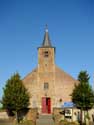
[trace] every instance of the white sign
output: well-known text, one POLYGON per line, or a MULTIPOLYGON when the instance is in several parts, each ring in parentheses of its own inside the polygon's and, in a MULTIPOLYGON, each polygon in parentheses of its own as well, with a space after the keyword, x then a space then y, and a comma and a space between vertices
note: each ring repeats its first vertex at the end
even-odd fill
POLYGON ((65 116, 72 116, 72 109, 66 108, 65 111, 65 116))

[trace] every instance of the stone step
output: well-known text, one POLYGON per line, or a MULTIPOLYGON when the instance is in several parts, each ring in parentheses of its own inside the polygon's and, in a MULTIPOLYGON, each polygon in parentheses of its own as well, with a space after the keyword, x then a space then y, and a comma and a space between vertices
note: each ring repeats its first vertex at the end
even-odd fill
POLYGON ((36 121, 36 125, 54 125, 54 122, 52 118, 52 115, 51 115, 45 114, 47 115, 39 115, 39 117, 36 121))
POLYGON ((39 119, 52 119, 52 115, 50 114, 42 114, 44 115, 39 115, 39 119))
POLYGON ((46 120, 41 120, 43 121, 37 120, 36 123, 36 125, 54 125, 54 121, 46 120))

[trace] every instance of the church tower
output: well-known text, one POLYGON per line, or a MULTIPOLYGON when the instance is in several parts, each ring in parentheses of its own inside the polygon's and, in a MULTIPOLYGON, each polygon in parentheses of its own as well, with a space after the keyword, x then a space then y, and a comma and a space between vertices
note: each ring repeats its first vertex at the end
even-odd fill
POLYGON ((54 71, 53 70, 53 66, 55 63, 55 48, 53 47, 52 46, 49 36, 47 27, 46 27, 43 41, 42 46, 38 48, 38 67, 39 71, 44 73, 44 71, 47 72, 49 71, 50 72, 54 71))
POLYGON ((40 86, 41 90, 40 88, 41 92, 40 91, 41 95, 41 99, 40 102, 42 102, 42 112, 45 113, 50 113, 51 111, 51 106, 53 102, 52 96, 53 97, 55 95, 55 91, 53 91, 53 89, 55 86, 54 87, 55 83, 54 85, 55 79, 55 48, 53 47, 52 46, 49 36, 48 32, 48 28, 46 27, 43 41, 42 46, 38 48, 38 82, 40 86))

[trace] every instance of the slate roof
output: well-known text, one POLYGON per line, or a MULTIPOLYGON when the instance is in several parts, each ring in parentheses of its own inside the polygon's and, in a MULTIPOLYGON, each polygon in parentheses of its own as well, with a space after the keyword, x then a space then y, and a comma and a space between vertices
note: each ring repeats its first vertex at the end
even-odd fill
POLYGON ((52 47, 49 35, 47 25, 46 27, 44 37, 42 45, 42 47, 52 47))

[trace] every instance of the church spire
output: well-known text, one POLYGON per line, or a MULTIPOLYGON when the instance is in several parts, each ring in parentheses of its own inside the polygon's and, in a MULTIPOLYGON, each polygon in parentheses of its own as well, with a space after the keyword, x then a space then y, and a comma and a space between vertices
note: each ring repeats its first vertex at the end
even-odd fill
POLYGON ((48 32, 48 27, 47 24, 45 30, 44 39, 42 45, 42 47, 52 47, 51 43, 48 32))

